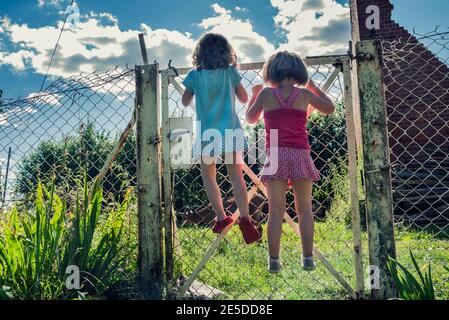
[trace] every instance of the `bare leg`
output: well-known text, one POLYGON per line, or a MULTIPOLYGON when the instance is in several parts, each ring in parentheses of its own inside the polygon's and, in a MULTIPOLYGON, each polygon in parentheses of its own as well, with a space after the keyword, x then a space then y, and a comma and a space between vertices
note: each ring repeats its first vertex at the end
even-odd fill
POLYGON ((269 254, 271 258, 275 259, 279 258, 280 254, 280 243, 282 231, 283 217, 285 213, 286 205, 286 198, 287 180, 272 180, 267 183, 267 187, 269 206, 269 213, 267 233, 268 238, 268 242, 269 254))
POLYGON ((206 163, 202 161, 200 165, 201 167, 203 184, 206 191, 207 196, 217 217, 217 220, 220 221, 224 220, 226 217, 225 210, 224 210, 222 198, 220 190, 216 180, 216 164, 214 163, 210 164, 209 160, 206 163))
POLYGON ((301 237, 303 253, 303 256, 308 257, 313 256, 314 225, 312 206, 312 192, 313 182, 308 180, 297 180, 293 182, 295 201, 296 210, 298 214, 299 220, 299 226, 301 237))
MULTIPOLYGON (((236 201, 237 206, 240 212, 241 217, 249 217, 249 204, 247 190, 243 175, 242 164, 238 161, 232 161, 232 163, 227 163, 227 169, 228 175, 233 187, 234 196, 236 201)), ((234 158, 234 160, 239 157, 237 154, 234 158)))

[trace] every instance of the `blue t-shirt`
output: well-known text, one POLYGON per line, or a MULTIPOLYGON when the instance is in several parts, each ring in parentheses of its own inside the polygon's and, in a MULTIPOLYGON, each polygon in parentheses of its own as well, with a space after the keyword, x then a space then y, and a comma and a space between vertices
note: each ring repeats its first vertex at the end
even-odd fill
POLYGON ((184 87, 195 95, 195 106, 197 117, 197 121, 201 121, 201 134, 208 129, 217 129, 224 137, 226 129, 242 129, 241 124, 236 112, 235 101, 235 87, 241 82, 242 77, 233 65, 227 68, 212 70, 198 70, 194 69, 189 72, 183 82, 184 87))

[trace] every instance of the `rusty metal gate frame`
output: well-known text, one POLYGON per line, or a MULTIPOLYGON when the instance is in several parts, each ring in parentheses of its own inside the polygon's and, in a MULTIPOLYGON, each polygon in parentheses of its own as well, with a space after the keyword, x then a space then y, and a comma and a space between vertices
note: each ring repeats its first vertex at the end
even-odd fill
MULTIPOLYGON (((355 299, 364 297, 364 283, 362 259, 362 248, 359 203, 359 188, 357 174, 358 161, 357 154, 355 109, 353 104, 351 66, 351 57, 347 55, 336 55, 334 56, 308 57, 304 60, 307 66, 334 65, 335 69, 322 88, 326 92, 338 77, 343 73, 344 88, 343 92, 345 105, 349 180, 351 207, 354 261, 354 266, 356 282, 356 288, 352 287, 344 278, 342 274, 336 270, 321 251, 315 245, 314 254, 349 295, 355 299)), ((171 292, 175 284, 173 278, 175 254, 174 250, 181 250, 176 235, 176 223, 173 211, 173 189, 172 172, 170 160, 170 133, 169 88, 171 84, 181 96, 184 91, 181 85, 176 81, 176 77, 187 74, 192 68, 181 68, 175 69, 170 67, 160 71, 161 77, 162 137, 163 187, 166 266, 166 275, 167 291, 171 292)), ((229 226, 210 244, 203 257, 192 273, 177 291, 176 298, 183 298, 190 286, 212 256, 232 226, 229 226)), ((258 176, 245 164, 243 169, 245 174, 252 180, 253 184, 248 193, 250 201, 259 191, 266 196, 266 188, 260 181, 258 176)), ((240 66, 241 71, 248 71, 262 68, 263 62, 258 63, 247 63, 240 66)), ((286 212, 284 219, 299 237, 299 226, 286 212)), ((239 215, 238 208, 233 214, 234 221, 239 215)))

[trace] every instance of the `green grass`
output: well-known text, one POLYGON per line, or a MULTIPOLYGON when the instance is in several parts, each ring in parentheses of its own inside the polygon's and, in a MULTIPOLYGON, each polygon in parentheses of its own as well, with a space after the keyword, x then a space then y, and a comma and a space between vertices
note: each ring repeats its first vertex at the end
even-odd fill
POLYGON ((436 297, 440 300, 449 300, 449 272, 443 268, 449 265, 449 238, 438 238, 430 233, 417 231, 413 231, 401 228, 397 228, 396 237, 396 243, 397 257, 399 262, 408 268, 413 269, 412 261, 410 259, 409 251, 412 251, 416 258, 420 267, 422 267, 424 271, 429 263, 431 264, 432 272, 432 276, 435 288, 436 297))
MULTIPOLYGON (((345 292, 319 260, 316 272, 308 273, 300 269, 300 257, 301 253, 299 240, 288 225, 284 224, 282 242, 282 259, 285 267, 280 275, 270 275, 266 269, 267 250, 266 235, 260 244, 249 246, 245 245, 237 227, 233 227, 212 258, 198 276, 198 280, 222 291, 226 294, 226 299, 341 299, 348 299, 349 295, 345 292)), ((408 251, 413 250, 420 264, 432 263, 433 276, 437 298, 442 299, 449 299, 449 273, 443 268, 447 263, 449 248, 449 240, 437 240, 429 234, 419 232, 403 230, 397 230, 397 246, 398 260, 405 265, 410 264, 408 251)), ((355 281, 352 249, 352 231, 343 224, 337 220, 330 219, 325 222, 316 224, 316 245, 336 269, 343 274, 344 278, 355 288, 355 281)), ((197 265, 205 251, 215 237, 210 230, 203 228, 195 227, 178 229, 182 247, 181 258, 178 266, 187 277, 197 265)), ((364 270, 367 266, 367 240, 366 233, 362 233, 364 270)))
MULTIPOLYGON (((301 253, 299 240, 288 225, 284 223, 284 232, 282 240, 282 259, 285 267, 280 275, 269 275, 266 263, 267 257, 266 234, 260 244, 248 246, 243 242, 240 231, 235 226, 230 232, 204 270, 200 273, 198 280, 223 291, 229 299, 345 299, 349 297, 325 268, 322 264, 318 263, 318 269, 312 273, 307 273, 300 268, 300 259, 301 253)), ((353 259, 351 253, 351 234, 344 229, 333 223, 319 223, 316 227, 317 246, 352 285, 355 281, 352 270, 353 259), (328 229, 332 226, 332 232, 328 229)), ((178 229, 182 245, 182 251, 181 268, 184 274, 189 275, 198 263, 214 236, 210 230, 201 228, 178 229)))

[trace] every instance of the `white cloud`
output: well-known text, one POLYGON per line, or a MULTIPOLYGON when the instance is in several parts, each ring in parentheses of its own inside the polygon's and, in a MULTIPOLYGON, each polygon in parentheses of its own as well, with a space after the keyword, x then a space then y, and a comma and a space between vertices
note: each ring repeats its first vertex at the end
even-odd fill
MULTIPOLYGON (((346 52, 349 35, 349 8, 332 0, 271 0, 271 4, 280 11, 274 18, 277 28, 285 34, 286 42, 276 47, 265 37, 255 30, 250 20, 235 18, 231 11, 215 3, 211 5, 214 15, 204 19, 197 25, 206 32, 214 32, 224 34, 229 40, 235 49, 240 62, 263 61, 277 49, 290 50, 297 52, 304 56, 346 52)), ((50 76, 67 76, 82 72, 91 72, 95 70, 107 70, 119 65, 142 63, 137 36, 138 32, 144 32, 146 37, 150 61, 157 60, 163 69, 171 58, 175 66, 190 66, 192 51, 197 40, 188 32, 164 29, 152 29, 149 25, 141 24, 141 30, 124 30, 120 28, 118 18, 106 12, 98 13, 92 12, 80 17, 80 22, 73 28, 68 28, 63 34, 50 71, 50 76)), ((2 37, 7 38, 16 45, 14 50, 0 52, 0 65, 6 64, 15 70, 24 70, 29 68, 42 75, 46 72, 53 49, 63 21, 56 26, 33 27, 11 21, 6 17, 0 22, 0 30, 2 37)), ((37 4, 61 4, 59 0, 42 1, 37 4)), ((245 12, 245 8, 236 6, 233 10, 245 12)))
POLYGON ((119 21, 118 21, 117 17, 109 13, 101 12, 103 13, 98 13, 98 14, 92 11, 89 14, 90 17, 95 18, 103 18, 108 21, 114 24, 118 24, 119 21))
POLYGON ((25 69, 27 64, 30 62, 33 56, 32 52, 25 50, 19 50, 21 51, 14 52, 7 54, 0 52, 0 65, 5 64, 6 64, 10 65, 13 69, 17 71, 21 71, 25 69))
MULTIPOLYGON (((163 68, 171 58, 175 66, 185 66, 190 65, 192 52, 196 41, 190 33, 164 29, 153 29, 145 24, 141 24, 141 30, 123 30, 119 27, 117 18, 108 13, 98 13, 92 12, 82 17, 80 21, 74 28, 66 29, 60 41, 50 72, 50 76, 66 76, 81 72, 91 72, 95 70, 106 70, 125 63, 134 64, 141 63, 140 49, 137 38, 137 34, 142 31, 146 34, 148 54, 151 60, 157 60, 163 68)), ((24 24, 12 23, 4 18, 2 25, 6 35, 12 42, 21 47, 19 51, 4 53, 0 54, 0 64, 7 64, 17 71, 31 68, 42 75, 46 72, 54 46, 60 30, 62 21, 56 26, 49 26, 34 28, 24 24)), ((232 18, 231 11, 213 3, 211 7, 216 14, 212 17, 204 19, 198 24, 206 32, 215 32, 225 34, 237 51, 239 62, 262 61, 274 50, 274 46, 264 37, 255 32, 250 21, 232 18)))
POLYGON ((56 6, 56 7, 60 5, 62 1, 60 0, 37 0, 38 7, 42 8, 43 6, 47 5, 56 6))
POLYGON ((9 125, 8 120, 5 114, 1 113, 0 116, 0 126, 7 126, 9 125))
POLYGON ((287 41, 281 45, 281 49, 296 51, 303 56, 342 53, 346 52, 350 38, 350 16, 349 7, 338 3, 334 0, 271 0, 271 4, 280 11, 274 18, 275 23, 280 30, 285 32, 287 41))
MULTIPOLYGON (((66 29, 62 36, 49 75, 60 76, 67 76, 75 73, 109 69, 119 65, 141 63, 140 50, 137 35, 142 30, 121 30, 115 17, 107 13, 94 13, 82 17, 80 22, 73 28, 66 29), (104 24, 104 19, 108 20, 109 24, 104 24)), ((0 53, 0 64, 9 64, 14 70, 22 70, 29 67, 42 74, 46 72, 55 43, 60 31, 61 22, 56 27, 48 26, 37 28, 30 27, 26 24, 9 23, 3 22, 3 28, 10 41, 24 49, 14 52, 0 53)), ((188 65, 194 42, 190 34, 164 29, 154 30, 142 23, 142 29, 147 35, 148 52, 151 59, 155 59, 165 66, 170 58, 178 65, 188 65)))
POLYGON ((250 11, 246 8, 238 6, 236 6, 235 9, 235 11, 242 12, 248 12, 250 11))
POLYGON ((61 95, 56 93, 45 91, 42 91, 38 92, 34 92, 28 95, 26 98, 33 102, 33 100, 36 100, 37 102, 52 106, 56 106, 60 105, 60 100, 62 97, 61 95))
POLYGON ((2 113, 0 113, 0 126, 4 126, 6 127, 11 126, 15 128, 19 127, 20 125, 24 124, 23 119, 23 117, 29 114, 32 114, 37 112, 37 110, 29 106, 25 107, 18 107, 11 109, 8 110, 2 113))
POLYGON ((248 20, 243 20, 232 17, 231 12, 222 7, 217 4, 213 4, 211 7, 217 15, 213 17, 202 20, 199 26, 208 32, 220 33, 226 36, 235 49, 240 62, 264 61, 273 51, 275 47, 266 38, 255 31, 250 21, 248 20))
POLYGON ((211 5, 211 7, 214 11, 215 12, 221 15, 228 15, 232 12, 222 7, 216 3, 215 3, 211 5))

